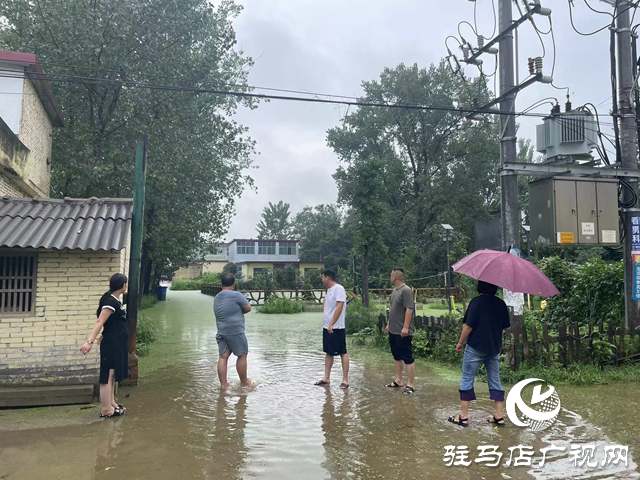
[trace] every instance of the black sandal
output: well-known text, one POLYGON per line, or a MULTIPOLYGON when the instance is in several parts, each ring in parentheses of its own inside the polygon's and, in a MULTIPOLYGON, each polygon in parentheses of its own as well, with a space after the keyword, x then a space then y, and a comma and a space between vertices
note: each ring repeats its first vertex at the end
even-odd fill
POLYGON ((105 415, 106 414, 100 414, 100 418, 105 419, 109 419, 109 418, 122 416, 125 414, 116 408, 114 408, 114 413, 105 415))
POLYGON ((491 417, 493 418, 488 419, 487 422, 494 425, 498 426, 503 427, 506 425, 504 419, 505 418, 497 418, 494 416, 491 417))
POLYGON ((391 383, 386 385, 385 387, 388 388, 402 388, 406 387, 404 385, 400 385, 395 381, 394 381, 391 383))
POLYGON ((411 394, 415 393, 415 389, 412 387, 406 386, 403 393, 407 395, 411 395, 411 394))
POLYGON ((460 426, 467 427, 468 427, 468 418, 462 418, 461 415, 460 415, 449 416, 448 421, 451 423, 453 423, 460 426), (458 420, 456 420, 456 416, 458 417, 458 420))

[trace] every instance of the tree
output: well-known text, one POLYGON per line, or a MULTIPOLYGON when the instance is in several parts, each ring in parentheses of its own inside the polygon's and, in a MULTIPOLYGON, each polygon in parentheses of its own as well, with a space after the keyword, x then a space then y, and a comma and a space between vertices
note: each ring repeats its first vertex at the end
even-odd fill
POLYGON ((289 239, 292 237, 291 224, 289 219, 290 215, 290 204, 280 201, 276 204, 269 202, 268 206, 263 209, 262 218, 257 227, 258 235, 258 239, 289 239))
POLYGON ((324 262, 328 267, 337 271, 338 267, 347 268, 350 264, 352 244, 351 233, 347 226, 345 217, 335 204, 312 206, 307 206, 294 217, 292 224, 294 236, 300 240, 300 261, 305 262, 324 262))
MULTIPOLYGON (((132 197, 135 146, 138 135, 145 134, 149 140, 143 261, 143 275, 148 286, 152 271, 159 275, 191 260, 198 245, 221 237, 225 232, 234 209, 234 200, 252 180, 244 174, 254 150, 254 142, 246 136, 247 129, 231 118, 239 103, 239 99, 229 96, 197 94, 136 87, 138 83, 193 87, 232 85, 239 91, 246 91, 247 72, 253 61, 234 49, 236 41, 232 21, 242 9, 229 0, 218 1, 216 7, 206 0, 184 0, 176 3, 159 0, 108 0, 104 1, 58 0, 40 2, 6 0, 0 4, 0 47, 12 50, 34 52, 56 81, 50 83, 65 116, 65 128, 53 129, 52 194, 59 197, 132 197)), ((241 100, 246 105, 254 109, 255 101, 241 100)))
MULTIPOLYGON (((460 237, 471 247, 475 220, 488 215, 488 209, 499 201, 499 184, 494 171, 499 164, 498 125, 469 120, 454 111, 435 109, 410 109, 362 107, 345 116, 341 126, 328 131, 328 142, 343 163, 335 176, 342 202, 351 208, 358 221, 354 234, 354 246, 365 255, 375 245, 378 251, 369 258, 379 272, 392 268, 394 262, 414 269, 409 275, 427 276, 444 270, 445 248, 440 236, 442 223, 451 223, 460 237)), ((455 108, 463 103, 469 105, 476 99, 490 97, 484 81, 466 82, 452 73, 445 62, 424 69, 402 64, 393 69, 386 68, 377 81, 363 82, 364 101, 412 105, 432 105, 455 108)))

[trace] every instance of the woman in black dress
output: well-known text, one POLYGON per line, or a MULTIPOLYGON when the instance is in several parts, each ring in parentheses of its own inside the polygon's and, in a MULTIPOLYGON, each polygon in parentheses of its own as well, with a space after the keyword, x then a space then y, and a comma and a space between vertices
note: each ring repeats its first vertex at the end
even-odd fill
POLYGON ((114 391, 115 385, 128 377, 128 350, 129 328, 125 309, 119 299, 127 290, 127 277, 122 274, 114 274, 110 280, 110 289, 102 296, 96 313, 98 320, 87 341, 80 350, 85 354, 90 352, 96 338, 102 329, 102 336, 98 341, 100 348, 100 398, 102 406, 100 418, 107 418, 124 415, 125 407, 117 404, 114 391))

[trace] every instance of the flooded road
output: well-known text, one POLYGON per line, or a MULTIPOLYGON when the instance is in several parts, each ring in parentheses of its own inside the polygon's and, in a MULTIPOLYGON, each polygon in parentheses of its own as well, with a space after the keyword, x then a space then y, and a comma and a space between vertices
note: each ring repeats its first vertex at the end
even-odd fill
MULTIPOLYGON (((249 342, 249 376, 258 382, 251 393, 236 389, 222 395, 216 377, 217 348, 211 298, 192 292, 169 292, 168 300, 144 313, 156 318, 161 335, 150 356, 141 361, 141 386, 121 389, 118 398, 129 407, 125 417, 78 426, 0 432, 0 479, 251 479, 387 479, 458 478, 463 479, 640 478, 633 457, 640 454, 640 437, 637 433, 638 384, 625 384, 584 388, 558 387, 563 407, 557 422, 542 434, 534 435, 521 428, 492 429, 485 421, 491 410, 485 383, 476 386, 479 399, 470 415, 471 426, 466 430, 447 423, 446 416, 458 412, 458 382, 423 363, 417 364, 417 393, 411 397, 382 387, 392 379, 393 362, 385 355, 363 350, 352 350, 351 387, 347 392, 339 390, 340 370, 336 361, 334 382, 329 388, 312 385, 323 375, 320 313, 280 316, 253 314, 247 315, 247 335, 249 342), (539 449, 551 445, 596 444, 596 458, 602 460, 604 445, 622 444, 630 446, 628 466, 573 467, 569 453, 550 453, 545 468, 502 466, 509 457, 509 447, 524 445, 535 448, 534 466, 540 461, 539 449), (503 457, 500 467, 491 468, 474 462, 470 467, 444 465, 445 445, 469 446, 471 462, 478 456, 477 445, 497 445, 503 457)), ((230 381, 237 382, 235 370, 230 364, 230 381)))

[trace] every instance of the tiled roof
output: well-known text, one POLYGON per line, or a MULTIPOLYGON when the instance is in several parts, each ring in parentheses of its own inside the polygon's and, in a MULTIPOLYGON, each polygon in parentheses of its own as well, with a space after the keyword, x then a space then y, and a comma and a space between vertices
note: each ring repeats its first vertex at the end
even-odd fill
POLYGON ((121 250, 126 247, 131 223, 132 199, 67 199, 62 200, 50 199, 18 199, 17 198, 0 198, 0 247, 39 248, 51 249, 110 250, 121 250))

